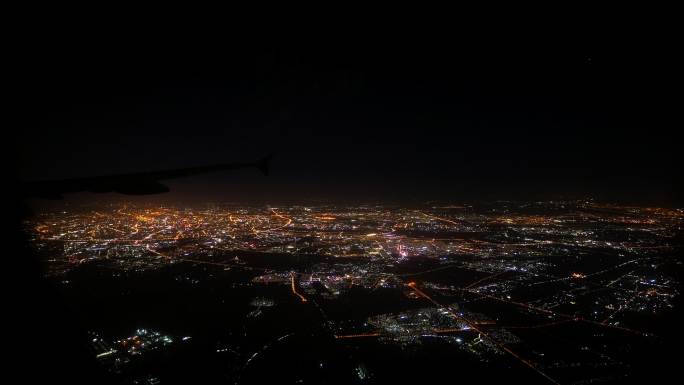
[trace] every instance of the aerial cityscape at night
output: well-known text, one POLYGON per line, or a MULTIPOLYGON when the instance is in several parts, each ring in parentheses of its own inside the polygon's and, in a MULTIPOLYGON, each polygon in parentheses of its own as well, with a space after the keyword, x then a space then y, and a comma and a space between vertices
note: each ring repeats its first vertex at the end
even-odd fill
POLYGON ((670 273, 681 265, 683 210, 675 208, 637 207, 601 203, 589 199, 561 201, 500 201, 476 204, 368 205, 258 205, 212 204, 194 208, 144 204, 100 204, 41 212, 23 222, 29 244, 40 258, 46 277, 54 283, 89 331, 89 340, 80 341, 117 384, 153 384, 200 378, 207 383, 259 383, 268 378, 289 382, 375 384, 440 378, 431 371, 448 369, 448 361, 460 361, 457 377, 506 378, 523 383, 606 383, 627 381, 638 363, 633 352, 659 350, 670 336, 661 334, 659 321, 673 312, 681 283, 670 273))
MULTIPOLYGON (((637 16, 598 13, 595 5, 564 23, 558 18, 570 12, 530 12, 538 26, 506 12, 510 27, 487 15, 469 26, 473 13, 430 10, 420 26, 418 11, 401 18, 386 11, 371 22, 378 31, 363 31, 354 17, 331 23, 341 9, 304 15, 321 25, 306 26, 278 12, 284 24, 271 30, 262 9, 254 23, 242 12, 205 12, 195 29, 185 6, 182 17, 163 16, 160 8, 144 20, 149 32, 118 16, 110 26, 103 19, 122 6, 74 11, 60 4, 66 15, 32 9, 8 34, 9 111, 19 118, 5 129, 4 216, 11 224, 3 234, 4 350, 9 359, 6 383, 89 385, 385 385, 473 384, 653 385, 682 383, 681 351, 684 346, 684 198, 680 130, 679 77, 675 21, 659 21, 639 7, 637 16)), ((126 14, 142 15, 137 6, 126 14)))

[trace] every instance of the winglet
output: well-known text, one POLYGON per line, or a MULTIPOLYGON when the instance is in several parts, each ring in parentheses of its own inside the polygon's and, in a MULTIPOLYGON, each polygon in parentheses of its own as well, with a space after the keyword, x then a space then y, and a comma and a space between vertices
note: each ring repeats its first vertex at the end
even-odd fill
POLYGON ((271 153, 261 159, 256 163, 256 167, 266 176, 269 174, 270 162, 272 158, 273 154, 271 153))

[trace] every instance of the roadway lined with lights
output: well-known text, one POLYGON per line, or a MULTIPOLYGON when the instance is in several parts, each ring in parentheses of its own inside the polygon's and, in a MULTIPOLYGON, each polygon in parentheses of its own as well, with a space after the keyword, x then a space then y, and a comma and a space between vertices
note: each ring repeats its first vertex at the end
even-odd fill
POLYGON ((547 309, 538 307, 524 303, 508 300, 473 290, 463 288, 461 290, 472 294, 477 295, 505 303, 514 305, 538 312, 572 320, 615 329, 641 335, 647 337, 651 337, 652 334, 641 331, 615 325, 590 320, 580 316, 560 313, 547 309))
POLYGON ((297 291, 296 286, 295 279, 295 275, 293 271, 291 274, 291 289, 293 293, 294 294, 300 298, 303 303, 304 303, 308 302, 307 298, 297 291))

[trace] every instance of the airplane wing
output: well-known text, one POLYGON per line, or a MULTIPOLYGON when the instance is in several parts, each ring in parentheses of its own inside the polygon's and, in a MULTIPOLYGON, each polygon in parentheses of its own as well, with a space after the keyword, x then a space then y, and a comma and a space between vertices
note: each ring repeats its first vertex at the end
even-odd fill
POLYGON ((61 199, 64 193, 84 192, 101 193, 115 192, 128 195, 148 195, 168 192, 169 188, 159 181, 219 171, 249 168, 258 168, 264 175, 268 175, 272 154, 257 161, 249 163, 227 163, 196 167, 136 173, 57 180, 38 181, 24 183, 23 190, 24 196, 51 199, 61 199))

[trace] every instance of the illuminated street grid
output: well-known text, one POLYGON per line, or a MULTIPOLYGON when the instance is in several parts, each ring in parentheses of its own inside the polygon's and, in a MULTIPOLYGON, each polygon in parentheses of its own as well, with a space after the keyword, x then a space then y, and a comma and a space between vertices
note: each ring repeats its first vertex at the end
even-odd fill
MULTIPOLYGON (((201 209, 162 207, 108 206, 95 209, 40 214, 26 224, 32 245, 44 259, 47 275, 68 286, 68 273, 88 264, 110 270, 113 275, 129 272, 143 273, 181 264, 213 271, 241 271, 249 273, 240 285, 288 288, 295 306, 313 306, 324 315, 325 326, 340 344, 370 339, 415 350, 428 338, 437 338, 485 362, 505 358, 538 372, 540 379, 555 382, 574 381, 565 369, 581 366, 589 370, 586 378, 624 375, 629 367, 608 341, 615 336, 651 341, 667 338, 641 321, 670 311, 680 284, 667 274, 667 266, 681 263, 675 256, 682 251, 677 239, 684 219, 683 209, 625 207, 598 203, 589 200, 523 203, 503 202, 479 205, 428 205, 412 208, 377 206, 291 206, 255 207, 219 205, 201 209), (361 289, 368 293, 396 292, 407 301, 394 311, 346 317, 343 310, 330 310, 351 291, 361 289), (534 346, 533 332, 562 334, 567 327, 582 328, 587 334, 571 348, 545 352, 543 346, 534 346), (311 263, 284 265, 278 261, 288 255, 311 259, 311 263)), ((255 298, 247 318, 258 318, 265 309, 278 308, 270 298, 255 298)), ((98 355, 115 354, 125 360, 121 348, 100 348, 98 355)))

